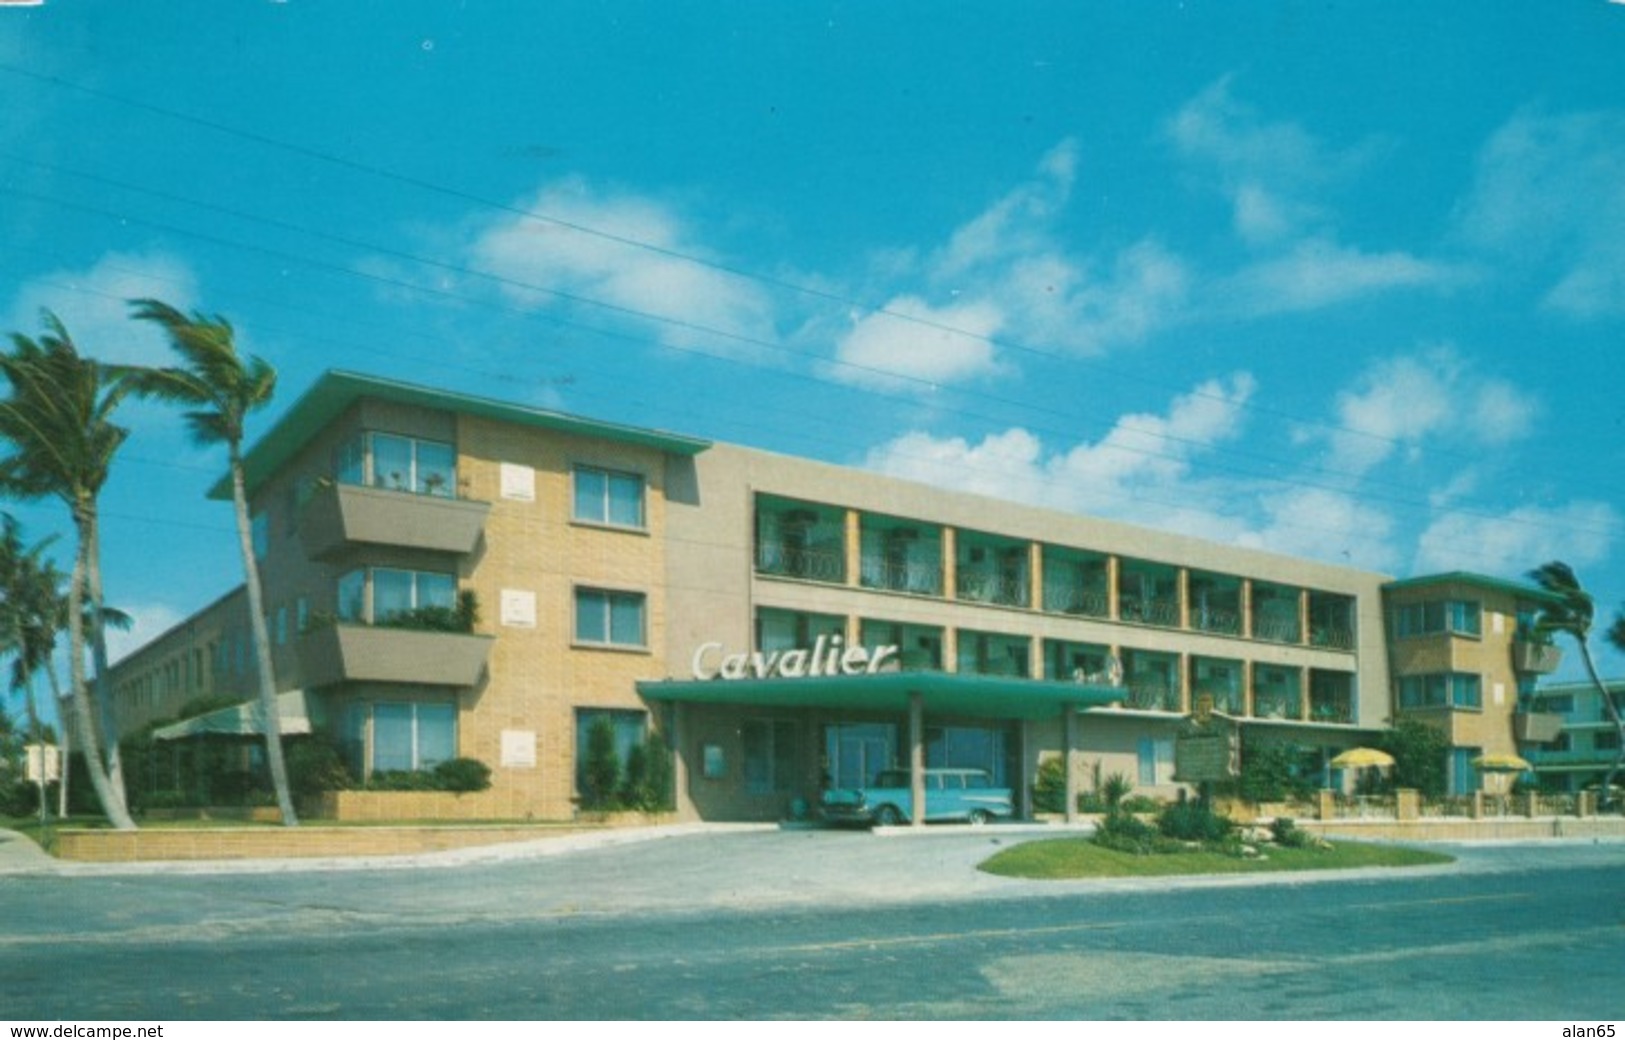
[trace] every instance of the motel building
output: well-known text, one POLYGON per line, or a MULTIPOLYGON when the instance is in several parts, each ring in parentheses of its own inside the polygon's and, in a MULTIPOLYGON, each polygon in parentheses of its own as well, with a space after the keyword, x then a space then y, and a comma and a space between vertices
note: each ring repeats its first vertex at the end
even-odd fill
MULTIPOLYGON (((580 808, 578 772, 592 725, 607 718, 623 752, 653 731, 674 751, 678 817, 705 820, 780 820, 803 812, 827 786, 862 786, 885 768, 981 768, 1028 813, 1040 764, 1061 755, 1073 791, 1087 790, 1092 772, 1124 774, 1142 795, 1175 796, 1174 740, 1200 705, 1250 741, 1274 740, 1320 751, 1323 761, 1372 739, 1403 711, 1449 734, 1453 789, 1475 791, 1474 757, 1527 750, 1535 679, 1556 665, 1555 653, 1525 639, 1540 590, 1463 573, 1406 580, 925 486, 860 470, 348 373, 328 372, 248 452, 248 484, 285 730, 336 743, 356 777, 472 756, 492 768, 490 790, 445 797, 448 816, 569 820, 580 808), (414 619, 455 617, 472 603, 472 625, 406 625, 414 619)), ((176 716, 187 703, 254 696, 254 672, 245 593, 239 586, 116 665, 110 675, 120 733, 176 716)), ((170 737, 210 730, 207 716, 170 727, 170 737)))

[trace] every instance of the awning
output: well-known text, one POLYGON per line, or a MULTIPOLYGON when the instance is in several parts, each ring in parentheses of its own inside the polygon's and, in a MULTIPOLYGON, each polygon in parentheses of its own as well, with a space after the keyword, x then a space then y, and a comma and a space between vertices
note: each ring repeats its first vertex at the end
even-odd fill
MULTIPOLYGON (((175 740, 207 735, 224 736, 263 736, 257 699, 182 720, 154 730, 154 740, 175 740)), ((280 722, 279 732, 284 736, 309 735, 312 731, 305 690, 292 690, 277 695, 277 705, 280 722)))
POLYGON ((1069 705, 1084 708, 1121 701, 1126 693, 1119 686, 936 672, 892 672, 868 675, 757 679, 662 680, 638 682, 637 691, 648 700, 749 706, 761 708, 815 708, 907 712, 911 693, 920 693, 926 712, 986 718, 1042 720, 1056 717, 1069 705))

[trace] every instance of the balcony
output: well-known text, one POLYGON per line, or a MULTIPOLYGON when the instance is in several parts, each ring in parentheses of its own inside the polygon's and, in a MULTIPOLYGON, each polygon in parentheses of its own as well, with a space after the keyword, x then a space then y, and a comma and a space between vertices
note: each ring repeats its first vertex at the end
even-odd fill
POLYGON ((305 685, 314 687, 349 681, 469 687, 478 684, 484 671, 494 637, 453 632, 386 627, 341 622, 311 630, 302 637, 299 650, 305 685))
POLYGON ((1547 743, 1557 739, 1565 725, 1564 715, 1553 713, 1518 711, 1513 717, 1515 739, 1521 743, 1547 743))
POLYGON ((1550 674, 1560 666, 1562 659, 1562 650, 1554 645, 1525 639, 1516 639, 1513 643, 1514 667, 1517 672, 1528 674, 1550 674))
POLYGON ((328 556, 355 545, 369 544, 463 554, 472 552, 480 540, 490 504, 443 496, 336 483, 319 488, 306 507, 300 529, 308 553, 313 557, 328 556))

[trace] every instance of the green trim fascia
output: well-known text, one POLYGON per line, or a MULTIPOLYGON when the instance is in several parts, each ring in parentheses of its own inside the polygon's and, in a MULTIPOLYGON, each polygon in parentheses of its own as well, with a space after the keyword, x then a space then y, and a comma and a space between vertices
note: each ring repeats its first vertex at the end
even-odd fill
POLYGON ((910 694, 920 693, 925 712, 978 717, 1038 720, 1056 718, 1069 704, 1084 708, 1122 701, 1127 692, 1122 687, 935 672, 894 672, 871 675, 757 679, 662 680, 637 682, 638 694, 652 701, 676 701, 769 708, 807 708, 907 712, 910 694))
MULTIPOLYGON (((690 457, 711 448, 711 441, 660 431, 629 426, 491 399, 344 371, 331 370, 323 374, 244 455, 248 490, 252 493, 302 448, 315 433, 341 416, 357 400, 368 397, 574 435, 598 438, 690 457)), ((223 478, 208 492, 212 499, 230 499, 229 478, 223 478)))
POLYGON ((1504 593, 1520 598, 1538 601, 1557 602, 1562 598, 1533 585, 1520 583, 1469 572, 1449 572, 1440 574, 1391 581, 1382 586, 1383 591, 1405 591, 1413 589, 1453 583, 1470 585, 1504 593))

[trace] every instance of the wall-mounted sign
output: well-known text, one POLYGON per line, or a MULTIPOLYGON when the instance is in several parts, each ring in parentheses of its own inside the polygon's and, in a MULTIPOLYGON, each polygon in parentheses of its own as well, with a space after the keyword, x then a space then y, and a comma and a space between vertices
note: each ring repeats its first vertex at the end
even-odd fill
POLYGON ((504 462, 499 465, 499 476, 500 494, 503 499, 526 502, 535 501, 535 472, 532 467, 518 464, 504 462))
POLYGON ((691 667, 694 678, 703 680, 717 678, 724 680, 872 675, 900 653, 896 645, 877 646, 847 645, 841 635, 828 636, 820 635, 811 649, 799 648, 726 654, 724 644, 715 641, 702 644, 694 652, 691 667))
POLYGON ((500 735, 500 766, 507 768, 533 768, 537 765, 536 744, 536 732, 528 730, 515 730, 503 729, 500 735))
POLYGON ((529 590, 502 589, 500 593, 500 624, 509 627, 533 628, 537 625, 536 602, 536 594, 529 590))

